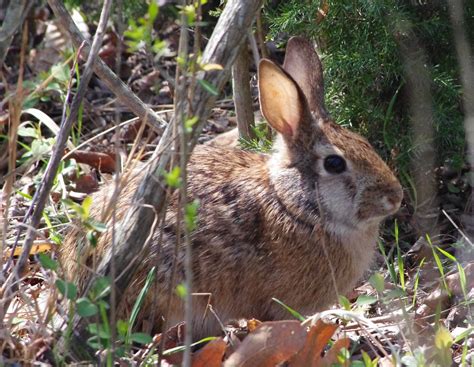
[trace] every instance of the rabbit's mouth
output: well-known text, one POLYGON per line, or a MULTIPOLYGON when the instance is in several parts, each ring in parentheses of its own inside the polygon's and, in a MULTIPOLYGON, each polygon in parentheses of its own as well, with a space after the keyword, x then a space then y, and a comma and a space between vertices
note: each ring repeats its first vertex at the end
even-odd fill
POLYGON ((401 203, 401 199, 399 200, 391 197, 383 196, 378 202, 373 204, 369 206, 365 206, 364 208, 359 210, 358 217, 361 222, 372 223, 379 223, 389 216, 395 214, 399 210, 401 203))
POLYGON ((399 209, 401 204, 401 198, 388 196, 384 196, 381 198, 381 202, 382 206, 386 213, 386 216, 395 214, 399 209))

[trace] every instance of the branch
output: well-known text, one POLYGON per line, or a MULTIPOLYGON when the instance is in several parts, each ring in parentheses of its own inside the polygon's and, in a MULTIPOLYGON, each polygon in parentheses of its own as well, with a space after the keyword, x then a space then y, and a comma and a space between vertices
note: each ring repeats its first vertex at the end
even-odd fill
POLYGON ((20 26, 23 22, 30 9, 34 2, 25 0, 18 1, 16 0, 11 0, 7 9, 4 21, 0 30, 0 70, 3 65, 5 59, 9 48, 15 34, 20 26))
MULTIPOLYGON (((169 124, 166 128, 154 155, 154 159, 150 168, 142 180, 133 198, 134 204, 130 209, 119 227, 114 257, 116 269, 133 269, 133 265, 146 245, 146 241, 150 234, 145 228, 154 228, 155 213, 161 213, 165 202, 166 188, 160 177, 161 172, 168 167, 173 153, 170 148, 173 124, 169 124)), ((242 44, 246 39, 247 31, 254 19, 257 11, 261 6, 264 0, 229 0, 219 19, 202 57, 202 64, 213 63, 223 65, 222 71, 199 72, 198 77, 215 86, 218 91, 222 90, 230 75, 230 70, 242 44)), ((198 85, 192 100, 183 111, 192 111, 197 118, 198 122, 191 133, 187 151, 190 153, 195 145, 205 123, 216 100, 217 96, 211 94, 198 85)), ((111 250, 109 247, 97 268, 97 275, 110 275, 111 250)), ((119 289, 126 289, 134 275, 133 271, 129 271, 122 274, 116 281, 114 285, 119 289)), ((79 333, 72 337, 77 339, 84 331, 85 323, 76 316, 73 329, 79 333)), ((92 286, 94 280, 90 280, 86 290, 92 286)), ((76 343, 72 341, 72 348, 76 343)))
MULTIPOLYGON (((450 17, 453 30, 455 44, 458 60, 460 66, 461 80, 463 88, 463 105, 465 116, 464 125, 467 143, 467 159, 471 167, 474 167, 474 71, 473 56, 471 48, 464 25, 463 9, 465 9, 462 0, 448 0, 450 17)), ((469 205, 465 223, 471 237, 474 232, 474 202, 471 200, 469 205)), ((474 180, 473 175, 468 175, 470 183, 471 191, 474 186, 474 180)))
MULTIPOLYGON (((111 6, 112 0, 104 0, 104 3, 98 27, 89 56, 86 62, 80 85, 79 85, 76 96, 73 98, 69 114, 66 119, 63 112, 63 117, 52 155, 43 178, 34 197, 31 207, 34 208, 32 214, 22 252, 19 258, 14 271, 10 275, 5 283, 4 288, 9 293, 15 291, 18 286, 21 275, 29 257, 31 250, 43 212, 49 194, 54 182, 55 177, 65 149, 70 130, 77 117, 80 106, 87 90, 88 85, 93 73, 92 68, 102 43, 111 6)), ((7 309, 11 298, 7 296, 5 309, 7 309)), ((67 105, 68 98, 65 103, 67 105)), ((67 110, 65 106, 64 112, 67 110)))
POLYGON ((241 46, 241 50, 232 68, 232 73, 233 95, 236 112, 238 129, 240 137, 249 140, 255 137, 252 127, 255 127, 253 105, 250 87, 250 76, 249 69, 250 65, 249 60, 249 56, 246 42, 241 46))
MULTIPOLYGON (((156 151, 160 152, 159 158, 154 161, 138 188, 134 196, 133 202, 138 204, 133 206, 127 214, 118 233, 115 259, 117 268, 125 268, 135 261, 149 235, 143 228, 152 228, 155 212, 161 212, 164 201, 166 189, 159 177, 161 173, 169 164, 172 152, 165 148, 169 146, 172 133, 172 124, 169 124, 162 137, 156 151), (153 211, 150 207, 155 207, 153 211)), ((247 28, 251 25, 256 12, 264 0, 252 1, 230 0, 221 15, 215 29, 203 54, 203 63, 214 63, 221 64, 225 69, 221 71, 212 71, 205 74, 203 79, 212 84, 220 91, 228 79, 231 67, 236 57, 241 44, 245 41, 247 28)), ((197 87, 189 110, 194 111, 194 116, 198 117, 199 121, 194 127, 188 146, 189 154, 195 145, 217 96, 210 94, 201 87, 197 87)), ((111 254, 109 250, 104 256, 97 270, 98 274, 104 275, 109 274, 111 254)), ((115 285, 120 289, 125 289, 133 276, 133 272, 129 272, 118 279, 115 285)))
MULTIPOLYGON (((126 106, 139 117, 149 123, 159 132, 161 132, 166 122, 154 113, 154 111, 150 108, 134 94, 128 86, 98 57, 94 65, 93 70, 97 75, 117 98, 119 102, 126 106)), ((63 4, 56 0, 48 0, 49 5, 53 11, 63 30, 69 34, 75 47, 78 48, 84 43, 86 43, 81 52, 82 57, 87 58, 90 51, 89 42, 83 36, 77 27, 63 4)))

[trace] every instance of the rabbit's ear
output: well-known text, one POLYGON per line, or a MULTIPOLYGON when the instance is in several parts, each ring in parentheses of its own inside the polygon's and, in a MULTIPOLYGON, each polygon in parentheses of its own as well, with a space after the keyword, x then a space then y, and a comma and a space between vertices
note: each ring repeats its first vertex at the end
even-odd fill
POLYGON ((303 92, 308 102, 310 110, 320 117, 324 118, 328 115, 324 105, 324 86, 322 66, 319 58, 315 51, 311 42, 305 38, 301 37, 293 37, 287 42, 286 54, 283 67, 291 76, 296 82, 303 92))
POLYGON ((302 93, 293 79, 278 66, 271 61, 266 59, 262 59, 259 64, 258 75, 259 95, 261 110, 263 115, 273 128, 286 137, 291 137, 296 134, 299 124, 303 116, 304 103, 302 93))

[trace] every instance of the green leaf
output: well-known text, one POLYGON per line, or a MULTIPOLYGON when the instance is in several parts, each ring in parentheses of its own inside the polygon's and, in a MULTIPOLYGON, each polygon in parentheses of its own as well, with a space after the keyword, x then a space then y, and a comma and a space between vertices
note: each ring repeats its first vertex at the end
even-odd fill
POLYGON ((186 204, 185 209, 185 214, 184 218, 187 229, 191 232, 192 231, 197 227, 197 220, 198 214, 199 202, 198 200, 194 200, 193 202, 186 204))
POLYGON ((397 287, 397 288, 388 291, 385 297, 387 300, 404 297, 406 296, 406 293, 401 289, 397 287))
POLYGON ((182 299, 186 299, 185 298, 187 294, 187 289, 185 285, 186 284, 181 283, 177 285, 175 290, 176 294, 182 299))
POLYGON ((70 199, 62 199, 63 204, 69 209, 73 211, 74 213, 82 218, 83 214, 83 210, 82 206, 76 203, 70 199))
POLYGON ((91 290, 92 300, 97 300, 104 297, 109 294, 110 290, 110 279, 107 277, 100 277, 95 280, 95 281, 91 290))
POLYGON ((93 230, 89 230, 86 234, 86 238, 90 245, 95 248, 97 245, 97 239, 96 232, 93 230))
POLYGON ((162 40, 155 40, 153 43, 152 47, 152 51, 158 55, 160 55, 165 54, 168 49, 167 44, 167 42, 162 40))
POLYGON ((102 348, 102 344, 100 342, 98 337, 97 336, 93 336, 86 340, 87 344, 93 349, 96 350, 98 350, 102 348))
POLYGON ((192 132, 192 128, 198 121, 199 120, 197 116, 193 116, 193 117, 186 119, 184 123, 184 126, 187 133, 191 133, 192 132))
MULTIPOLYGON (((165 356, 180 352, 185 350, 185 346, 177 346, 179 347, 174 347, 166 350, 163 352, 163 356, 165 356)), ((217 339, 217 337, 206 337, 204 338, 191 344, 191 347, 193 347, 203 343, 217 339)))
POLYGON ((445 289, 448 294, 448 296, 451 296, 451 292, 449 288, 447 283, 443 266, 440 258, 435 249, 435 247, 432 243, 430 236, 426 233, 426 238, 432 250, 433 256, 439 272, 445 289))
POLYGON ((68 65, 58 64, 51 66, 51 74, 54 75, 54 78, 59 81, 63 83, 67 83, 68 82, 70 78, 70 74, 68 65))
POLYGON ((351 310, 351 304, 349 300, 345 296, 341 295, 339 297, 339 302, 344 309, 347 310, 351 310))
POLYGON ((361 306, 375 304, 373 303, 377 302, 377 298, 372 296, 366 295, 361 295, 357 298, 356 303, 357 305, 361 306))
POLYGON ((437 349, 448 349, 452 346, 453 342, 453 339, 448 329, 442 326, 440 326, 436 332, 435 337, 435 345, 437 349))
POLYGON ((435 336, 436 358, 438 363, 443 366, 447 366, 451 365, 452 361, 452 354, 451 347, 453 343, 453 338, 448 329, 442 326, 440 326, 436 332, 435 336))
POLYGON ((43 253, 38 253, 37 256, 40 263, 43 268, 50 270, 54 270, 54 271, 58 268, 58 264, 56 260, 53 259, 49 256, 43 253))
POLYGON ((401 358, 401 362, 403 363, 403 366, 410 367, 417 367, 419 366, 418 362, 414 356, 410 355, 406 355, 401 358))
POLYGON ((384 278, 380 273, 374 273, 369 279, 369 283, 374 287, 379 294, 383 293, 384 289, 385 289, 384 278))
POLYGON ((128 331, 128 336, 126 342, 127 344, 131 343, 129 338, 131 334, 131 330, 133 327, 138 316, 138 314, 144 302, 146 294, 147 294, 155 278, 156 270, 154 266, 148 273, 145 283, 138 296, 133 307, 130 315, 128 331))
POLYGON ((165 172, 164 175, 167 185, 173 188, 179 188, 182 182, 181 177, 181 172, 180 167, 176 166, 169 172, 165 172))
POLYGON ((377 366, 377 364, 378 358, 375 358, 373 362, 372 360, 368 353, 362 350, 362 358, 365 367, 377 366))
POLYGON ((279 304, 280 305, 284 308, 294 317, 300 321, 303 322, 305 319, 300 313, 293 309, 288 306, 281 301, 277 299, 272 297, 272 300, 279 304))
POLYGON ((98 221, 92 220, 88 220, 87 223, 88 226, 95 231, 100 233, 104 233, 106 230, 107 229, 106 224, 98 221))
POLYGON ((453 262, 457 262, 457 259, 453 255, 441 248, 437 246, 434 246, 437 250, 449 259, 453 261, 453 262))
POLYGON ((198 79, 198 82, 203 88, 205 90, 212 95, 217 96, 219 95, 219 93, 216 87, 212 84, 202 79, 198 79))
POLYGON ((16 193, 24 198, 28 200, 32 200, 33 197, 29 194, 25 192, 19 190, 15 190, 16 193))
POLYGON ((92 197, 90 196, 86 196, 86 197, 83 201, 81 206, 83 210, 83 220, 89 217, 90 213, 90 209, 92 204, 92 197))
POLYGON ((131 340, 134 342, 141 344, 147 344, 151 343, 153 339, 152 338, 151 336, 145 333, 141 333, 137 332, 138 333, 132 333, 131 336, 131 340))
POLYGON ((67 282, 61 279, 57 279, 55 283, 60 293, 68 299, 70 300, 74 300, 76 298, 77 294, 77 288, 73 283, 67 282))
POLYGON ((96 315, 98 312, 98 307, 87 298, 83 297, 84 298, 79 298, 76 303, 76 309, 79 316, 84 317, 88 317, 96 315))
POLYGON ((20 127, 18 130, 18 135, 22 137, 28 137, 35 138, 39 138, 38 133, 38 132, 35 128, 29 127, 20 127))
POLYGON ((41 159, 52 150, 52 146, 49 144, 47 140, 42 140, 36 139, 38 140, 33 140, 31 146, 31 153, 34 159, 39 160, 41 159))
POLYGON ((194 23, 196 15, 195 11, 195 7, 192 5, 184 5, 186 6, 181 7, 181 11, 186 15, 187 19, 187 23, 188 25, 192 25, 194 23))
POLYGON ((157 2, 155 1, 151 1, 148 10, 148 14, 150 22, 151 23, 153 23, 157 16, 159 12, 159 8, 157 2))
POLYGON ((120 319, 118 320, 117 321, 117 330, 118 334, 122 340, 124 340, 127 334, 129 326, 129 323, 125 320, 120 319))
POLYGON ((457 194, 461 192, 461 190, 452 183, 448 183, 447 186, 447 188, 450 193, 457 194))
POLYGON ((92 323, 87 326, 88 332, 97 336, 102 339, 110 339, 111 335, 110 334, 103 325, 98 324, 94 323, 92 323))

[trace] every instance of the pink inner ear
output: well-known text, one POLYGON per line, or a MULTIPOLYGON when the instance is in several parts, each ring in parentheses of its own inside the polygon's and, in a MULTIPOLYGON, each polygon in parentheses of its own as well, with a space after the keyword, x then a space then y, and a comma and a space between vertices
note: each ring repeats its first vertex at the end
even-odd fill
POLYGON ((280 133, 285 136, 290 138, 294 136, 298 128, 303 112, 303 107, 298 86, 283 70, 272 62, 264 59, 260 62, 259 73, 259 94, 262 113, 271 126, 280 133))
POLYGON ((282 129, 281 133, 284 135, 289 137, 293 137, 294 133, 292 128, 291 125, 286 122, 283 122, 281 127, 282 129))

